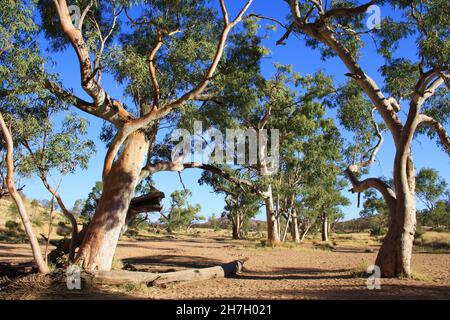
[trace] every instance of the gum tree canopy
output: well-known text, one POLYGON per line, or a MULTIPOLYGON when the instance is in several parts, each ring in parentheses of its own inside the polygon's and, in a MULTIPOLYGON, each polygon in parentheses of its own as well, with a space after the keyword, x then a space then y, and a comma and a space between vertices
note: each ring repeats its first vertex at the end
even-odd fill
POLYGON ((148 165, 151 159, 157 131, 162 118, 169 118, 181 107, 203 99, 203 95, 218 81, 227 40, 230 33, 242 19, 253 0, 243 1, 241 9, 236 13, 229 13, 224 0, 219 0, 220 14, 206 1, 92 1, 86 0, 74 1, 80 9, 80 16, 73 19, 66 0, 41 0, 39 4, 43 28, 52 50, 65 50, 69 45, 74 50, 80 67, 81 86, 90 98, 90 102, 80 98, 57 82, 48 78, 45 82, 46 88, 56 96, 82 110, 106 121, 104 136, 114 133, 105 159, 103 173, 103 192, 75 261, 87 270, 109 270, 132 195, 137 185, 151 173, 144 163, 147 158, 148 165), (126 94, 131 98, 133 105, 127 105, 111 96, 102 85, 102 76, 104 72, 114 75, 115 79, 125 87, 126 94))
MULTIPOLYGON (((369 152, 365 158, 349 166, 345 172, 353 186, 353 192, 361 193, 370 188, 374 188, 382 194, 390 212, 390 222, 388 231, 375 263, 381 268, 382 276, 411 275, 411 255, 416 224, 415 175, 411 143, 418 134, 426 134, 431 138, 437 137, 438 143, 446 150, 450 152, 450 139, 444 126, 449 120, 450 107, 448 90, 450 86, 449 72, 450 50, 449 26, 450 20, 450 3, 446 0, 390 0, 362 2, 347 0, 333 2, 331 8, 325 6, 325 2, 313 0, 288 0, 290 15, 290 22, 284 35, 277 43, 284 43, 291 33, 300 34, 305 40, 306 45, 321 52, 324 59, 331 57, 338 57, 348 70, 346 74, 351 80, 348 86, 353 86, 355 90, 345 90, 340 92, 341 107, 346 115, 359 115, 369 108, 364 125, 368 129, 370 122, 370 108, 374 108, 394 140, 395 154, 393 165, 393 186, 389 185, 379 178, 359 179, 361 169, 373 163, 382 141, 380 124, 374 123, 375 136, 379 139, 375 147, 365 146, 369 152), (371 44, 374 39, 377 51, 384 59, 384 63, 379 70, 384 82, 382 88, 364 69, 358 61, 360 55, 359 50, 366 42, 371 44), (364 14, 371 5, 383 6, 389 14, 384 15, 378 28, 368 28, 364 14), (396 50, 404 39, 415 40, 414 46, 417 50, 414 55, 403 56, 404 52, 396 50)), ((362 128, 353 127, 356 131, 362 128)))

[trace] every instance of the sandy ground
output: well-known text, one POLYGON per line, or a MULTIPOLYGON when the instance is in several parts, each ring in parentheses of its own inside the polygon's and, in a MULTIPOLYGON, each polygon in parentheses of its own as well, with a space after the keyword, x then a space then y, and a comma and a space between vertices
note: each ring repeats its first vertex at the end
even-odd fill
MULTIPOLYGON (((244 266, 244 272, 232 278, 210 280, 160 288, 150 288, 144 291, 126 292, 106 287, 97 292, 95 298, 138 298, 161 299, 218 299, 222 298, 237 299, 247 298, 252 299, 450 299, 450 254, 438 253, 415 253, 413 257, 413 270, 419 279, 381 279, 381 290, 368 290, 366 284, 366 278, 359 278, 354 276, 355 271, 375 260, 376 252, 366 253, 363 248, 347 248, 338 246, 334 251, 313 248, 311 244, 293 248, 265 248, 258 246, 257 242, 241 241, 234 241, 212 234, 199 236, 167 237, 154 237, 145 241, 121 241, 117 251, 117 258, 122 260, 124 264, 130 264, 143 271, 165 272, 188 268, 196 268, 212 266, 237 259, 248 258, 244 266)), ((0 263, 25 261, 30 259, 30 250, 26 244, 0 244, 0 263)), ((90 292, 79 292, 70 298, 89 298, 90 292)), ((41 295, 37 298, 52 298, 41 295)))

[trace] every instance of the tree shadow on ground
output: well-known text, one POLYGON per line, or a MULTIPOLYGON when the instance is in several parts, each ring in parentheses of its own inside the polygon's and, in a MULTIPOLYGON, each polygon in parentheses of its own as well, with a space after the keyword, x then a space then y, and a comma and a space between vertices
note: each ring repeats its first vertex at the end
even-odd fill
POLYGON ((353 273, 352 275, 353 270, 349 269, 343 269, 327 270, 315 268, 279 268, 272 271, 262 272, 245 269, 244 265, 244 272, 240 274, 232 276, 236 279, 249 280, 310 280, 333 279, 345 279, 354 278, 353 273))
POLYGON ((267 290, 260 293, 273 296, 279 295, 299 297, 297 299, 322 299, 345 300, 394 300, 417 299, 450 299, 450 287, 446 286, 426 285, 428 286, 407 284, 382 284, 380 290, 370 290, 364 286, 348 285, 329 285, 320 287, 316 286, 308 288, 285 290, 267 290))

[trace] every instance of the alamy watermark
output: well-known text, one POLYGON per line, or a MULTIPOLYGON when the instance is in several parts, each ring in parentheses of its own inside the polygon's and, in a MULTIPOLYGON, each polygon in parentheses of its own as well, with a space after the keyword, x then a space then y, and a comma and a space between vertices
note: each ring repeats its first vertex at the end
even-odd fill
POLYGON ((211 127, 204 131, 202 131, 202 121, 195 121, 193 134, 186 129, 177 129, 173 131, 170 138, 171 142, 177 142, 171 153, 171 160, 174 162, 192 162, 214 164, 219 164, 258 165, 261 175, 271 175, 277 173, 279 165, 279 129, 270 129, 270 149, 268 145, 269 138, 267 129, 248 129, 244 130, 240 129, 226 129, 225 136, 218 128, 211 127))
MULTIPOLYGON (((366 13, 366 15, 368 15, 366 22, 366 26, 368 30, 379 29, 381 28, 381 8, 377 5, 371 5, 367 8, 366 13)), ((338 4, 339 2, 343 2, 343 0, 332 0, 330 4, 330 8, 334 5, 338 4)))
POLYGON ((373 289, 380 290, 381 288, 381 271, 379 266, 375 265, 371 265, 367 268, 366 273, 370 274, 370 275, 367 279, 366 285, 369 290, 375 290, 373 289))
POLYGON ((75 5, 71 5, 67 7, 69 8, 68 9, 72 24, 73 24, 77 29, 79 25, 79 21, 81 17, 81 11, 79 6, 75 5))
POLYGON ((79 266, 75 265, 70 265, 66 270, 66 283, 67 289, 72 290, 76 289, 77 290, 81 290, 81 271, 79 266))

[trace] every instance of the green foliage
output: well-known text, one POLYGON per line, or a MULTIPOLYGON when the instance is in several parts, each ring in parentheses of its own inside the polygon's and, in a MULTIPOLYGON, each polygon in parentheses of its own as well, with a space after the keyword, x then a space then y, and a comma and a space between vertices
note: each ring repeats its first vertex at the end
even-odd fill
POLYGON ((11 203, 9 206, 8 210, 10 215, 15 217, 18 216, 18 211, 17 207, 15 203, 11 203))
POLYGON ((202 207, 199 204, 195 205, 191 205, 186 199, 193 194, 188 190, 183 190, 181 191, 177 190, 172 192, 170 196, 171 200, 171 205, 166 214, 161 212, 160 222, 165 224, 168 231, 172 232, 176 230, 184 230, 189 228, 193 223, 197 221, 204 220, 204 218, 198 215, 202 207))
POLYGON ((364 199, 363 210, 360 211, 360 216, 364 218, 368 217, 372 217, 378 215, 384 215, 384 216, 388 215, 388 210, 386 204, 382 198, 380 198, 375 190, 369 189, 371 190, 366 190, 364 193, 364 199))
POLYGON ((450 193, 447 189, 447 183, 439 174, 437 170, 430 168, 422 168, 416 176, 416 194, 419 200, 424 204, 426 208, 420 211, 418 216, 420 224, 431 226, 450 226, 450 193))
POLYGON ((20 224, 15 221, 11 220, 9 220, 5 222, 5 227, 10 231, 18 231, 20 227, 20 224))
POLYGON ((88 195, 87 199, 85 200, 84 205, 81 210, 80 215, 86 217, 92 217, 94 214, 96 210, 98 201, 100 199, 103 189, 103 185, 101 181, 97 181, 93 187, 88 195))
POLYGON ((387 207, 386 203, 383 198, 379 197, 376 190, 370 189, 364 192, 364 201, 363 208, 360 212, 360 216, 363 218, 370 218, 372 219, 367 219, 369 223, 370 233, 373 236, 379 236, 385 234, 389 219, 389 211, 387 207))
POLYGON ((437 170, 430 168, 422 168, 419 172, 416 177, 416 194, 418 198, 422 201, 429 210, 433 210, 436 206, 437 201, 443 196, 445 192, 447 187, 447 183, 439 174, 437 170))
POLYGON ((215 213, 212 213, 212 214, 208 219, 207 223, 216 231, 220 230, 220 220, 217 218, 215 213))
POLYGON ((86 200, 84 199, 78 199, 76 200, 75 201, 72 210, 71 210, 73 214, 77 216, 80 215, 82 210, 85 205, 86 200))
POLYGON ((61 174, 73 173, 77 167, 87 168, 89 158, 95 151, 94 144, 91 140, 87 138, 87 121, 74 114, 68 114, 63 121, 60 130, 55 130, 53 120, 49 118, 36 117, 32 115, 21 118, 14 118, 13 125, 17 142, 23 145, 18 172, 23 175, 28 177, 34 174, 47 176, 52 170, 56 170, 61 174))

